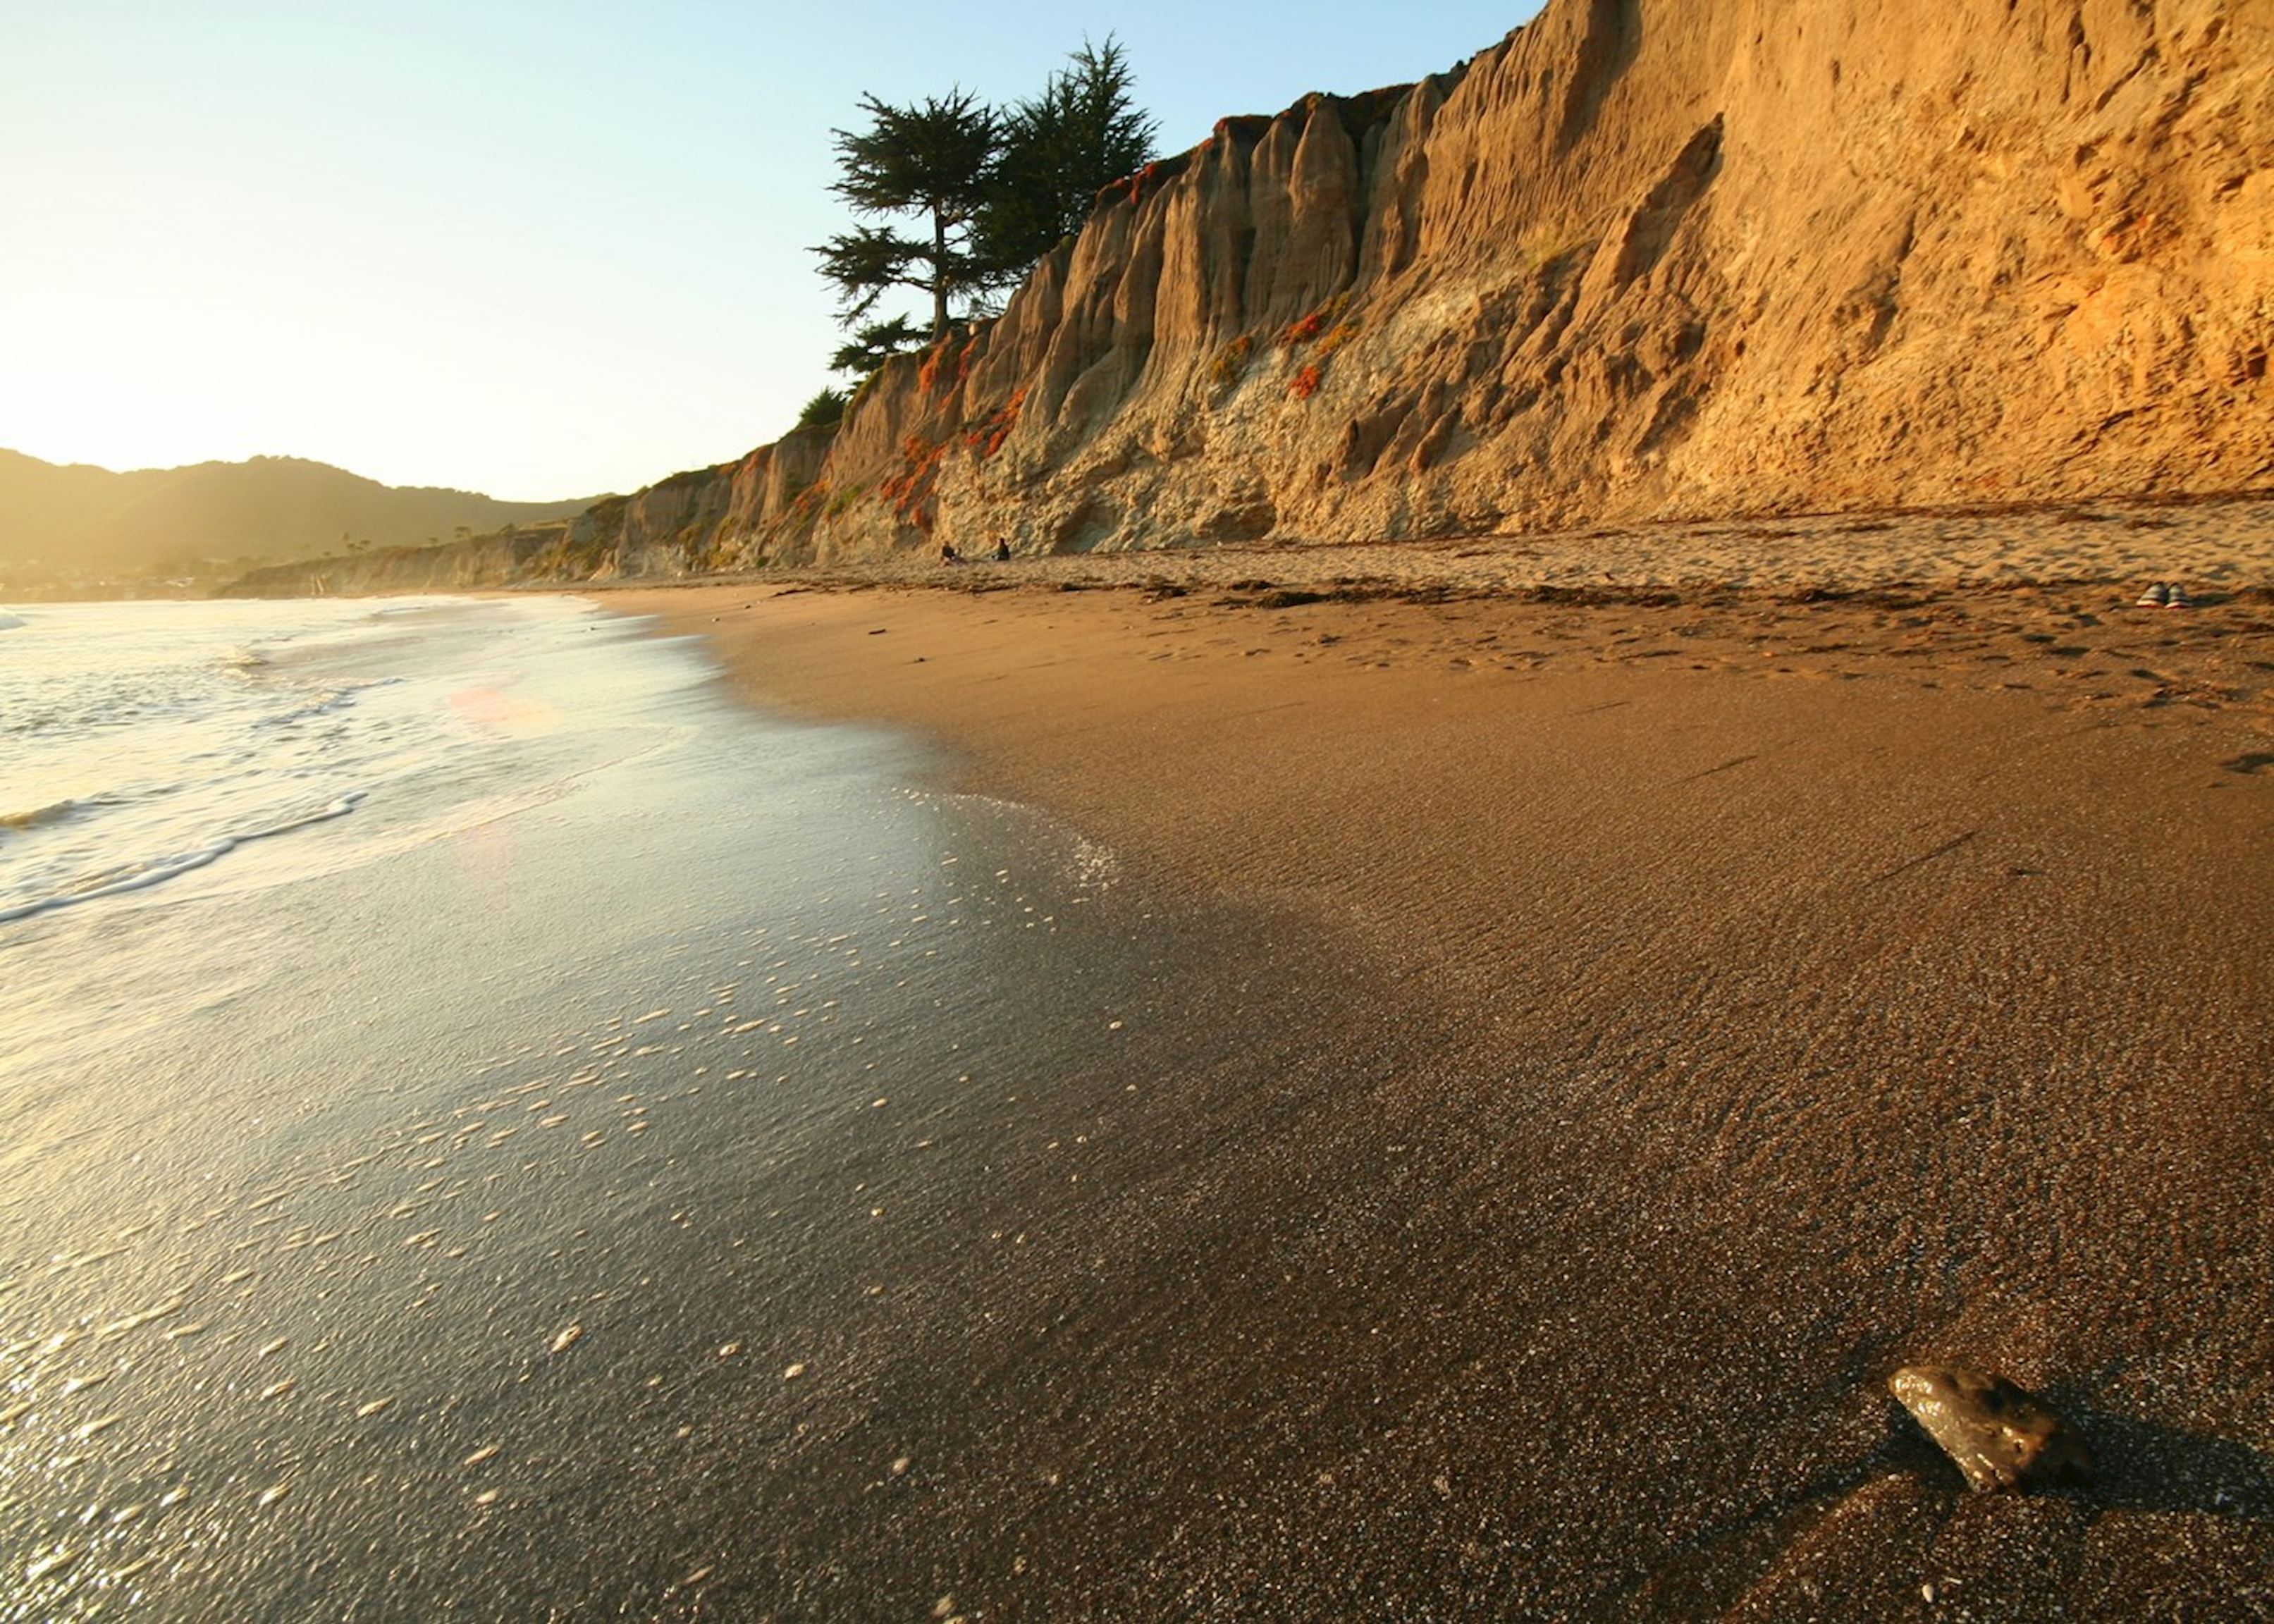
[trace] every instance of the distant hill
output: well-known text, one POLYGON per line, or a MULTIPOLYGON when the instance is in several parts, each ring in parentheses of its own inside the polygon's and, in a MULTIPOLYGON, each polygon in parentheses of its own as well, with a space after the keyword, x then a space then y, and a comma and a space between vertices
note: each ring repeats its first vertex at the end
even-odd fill
POLYGON ((121 473, 87 465, 56 465, 12 451, 0 450, 0 565, 86 573, 132 573, 199 560, 276 560, 341 551, 344 540, 385 548, 451 538, 461 527, 476 533, 575 515, 591 505, 591 497, 547 503, 510 502, 453 489, 391 487, 320 462, 279 456, 121 473))

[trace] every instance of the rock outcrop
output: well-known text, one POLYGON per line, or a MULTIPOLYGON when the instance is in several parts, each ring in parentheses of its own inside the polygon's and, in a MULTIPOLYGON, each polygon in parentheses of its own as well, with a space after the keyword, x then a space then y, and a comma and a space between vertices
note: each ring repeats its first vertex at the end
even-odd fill
POLYGON ((2090 1477, 2090 1454, 2079 1435, 2043 1403, 2001 1376, 1954 1368, 1915 1366, 1899 1370, 1890 1378, 1889 1389, 1931 1439, 1953 1460, 1972 1491, 1996 1492, 2030 1486, 2082 1483, 2090 1477))
POLYGON ((1432 536, 1577 523, 2266 488, 2274 475, 2274 8, 2259 0, 2013 0, 1894 8, 1859 0, 1553 0, 1540 17, 1457 70, 1404 88, 1308 99, 1276 117, 1227 119, 1195 150, 1107 189, 1081 234, 1043 261, 998 319, 890 365, 862 390, 835 434, 801 432, 734 464, 681 476, 575 521, 561 573, 653 574, 870 557, 947 540, 968 550, 1002 534, 1027 552, 1432 536))

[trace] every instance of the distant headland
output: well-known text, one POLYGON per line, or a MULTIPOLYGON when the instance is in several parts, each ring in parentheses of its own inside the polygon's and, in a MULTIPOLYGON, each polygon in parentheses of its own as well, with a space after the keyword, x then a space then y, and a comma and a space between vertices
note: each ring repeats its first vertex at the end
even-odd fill
POLYGON ((271 456, 122 473, 87 464, 56 464, 0 448, 0 590, 12 596, 127 596, 209 585, 254 567, 327 554, 357 557, 368 550, 414 546, 575 515, 591 505, 590 497, 546 503, 514 502, 450 489, 391 487, 320 462, 271 456))

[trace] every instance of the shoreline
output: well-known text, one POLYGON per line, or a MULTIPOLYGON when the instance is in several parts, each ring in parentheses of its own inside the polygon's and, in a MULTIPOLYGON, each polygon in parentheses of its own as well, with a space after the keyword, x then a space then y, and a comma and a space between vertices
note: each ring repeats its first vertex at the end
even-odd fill
MULTIPOLYGON (((2255 792, 2274 774, 2274 585, 2200 591, 2192 609, 2140 608, 2130 587, 2097 582, 1756 590, 1727 586, 1456 590, 1427 578, 1404 585, 1293 573, 1088 583, 1020 580, 1016 565, 942 569, 916 579, 746 580, 620 585, 594 595, 606 607, 705 641, 744 698, 818 720, 879 722, 917 730, 959 754, 974 785, 1064 812, 1213 890, 1238 891, 1264 874, 1275 891, 1309 869, 1296 852, 1332 850, 1340 837, 1311 808, 1382 772, 1373 758, 1420 718, 1449 739, 1493 729, 1503 772, 1528 744, 1601 749, 1562 724, 1602 710, 1641 707, 1623 743, 1628 769, 1655 771, 1632 748, 1647 729, 1728 745, 1726 754, 1688 742, 1668 752, 1704 776, 1742 767, 1772 778, 1794 768, 1745 746, 1780 728, 1836 726, 1851 711, 1888 718, 1883 748, 1917 768, 1939 753, 1939 727, 2036 744, 2094 734, 2101 751, 2070 749, 2076 775, 2131 770, 2189 778, 2192 793, 2255 792), (1171 816, 1220 824, 1231 800, 1241 801, 1253 840, 1163 838, 1171 816), (1184 757, 1203 733, 1239 734, 1239 773, 1198 772, 1184 757), (1924 732, 1902 719, 1924 707, 1941 712, 1924 732), (1261 771, 1269 786, 1243 789, 1238 779, 1261 771)), ((1484 766, 1473 753, 1437 757, 1402 744, 1396 786, 1377 784, 1369 813, 1398 825, 1397 789, 1444 801, 1437 778, 1484 766)), ((2145 825, 2172 816, 2135 795, 2130 809, 2145 825)), ((2004 809, 2044 821, 2022 794, 2004 809)))
MULTIPOLYGON (((1023 553, 1002 566, 977 555, 959 572, 968 585, 1224 585, 1261 575, 1293 585, 1496 595, 1610 588, 1627 592, 1689 588, 1848 591, 1898 584, 2007 586, 2061 581, 2102 583, 2178 578, 2199 592, 2274 584, 2274 492, 2241 492, 2222 495, 2112 497, 1940 508, 1887 508, 1738 515, 1389 540, 1282 540, 1111 552, 1023 553)), ((618 578, 637 590, 734 579, 834 585, 932 583, 940 570, 929 549, 830 564, 789 565, 743 577, 614 576, 604 579, 512 579, 513 570, 476 543, 375 555, 305 560, 259 571, 236 583, 260 597, 482 590, 614 590, 618 578)))
MULTIPOLYGON (((1194 899, 1261 905, 1368 968, 1382 1011, 1444 1011, 1454 1076, 1385 1079, 1377 1096, 1327 1112, 1319 1134, 1448 1131, 1425 1193, 1389 1177, 1374 1197, 1446 1249, 1409 1287, 1418 1323, 1466 1318, 1455 1368, 1407 1371, 1396 1434, 1487 1466, 1498 1519, 1535 1544, 1549 1612, 1612 1583, 1557 1505, 1577 1485, 1617 1538, 1667 1542, 1633 1593, 1641 1610, 1821 1594, 1826 1541, 1854 1570, 1834 1586, 1861 1617, 1883 1615, 1938 1574, 1986 1606, 2037 1562, 2074 1605, 2114 1608, 2148 1573, 2184 1558, 2190 1596, 2242 1583, 2274 1556, 2274 1389, 2259 1357, 2274 1299, 2274 1146, 2257 1093, 2274 1057, 2274 867, 2265 835, 2274 781, 2273 645, 2260 589, 2242 584, 2192 611, 2146 612, 2110 585, 1766 593, 1664 590, 1615 598, 1295 593, 1254 577, 1216 590, 974 590, 740 582, 606 593, 606 606, 707 641, 742 693, 778 711, 907 727, 948 747, 955 785, 1045 807, 1194 899), (2055 1397, 2104 1456, 2102 1486, 2083 1500, 1967 1500, 1940 1462, 1908 1455, 1882 1383, 1894 1365, 1931 1359, 1992 1367, 2055 1397)), ((1399 1301, 1395 1248, 1359 1260, 1356 1289, 1399 1301)), ((1248 1222, 1266 1223, 1277 1194, 1252 1191, 1248 1222)))

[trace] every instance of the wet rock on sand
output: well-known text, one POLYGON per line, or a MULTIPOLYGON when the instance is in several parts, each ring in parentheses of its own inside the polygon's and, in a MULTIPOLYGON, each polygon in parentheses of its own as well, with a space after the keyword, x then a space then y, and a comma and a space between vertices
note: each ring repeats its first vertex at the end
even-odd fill
POLYGON ((1889 1380, 1890 1390, 1929 1436, 1952 1458, 1973 1491, 1988 1492, 2082 1481, 2090 1472, 2090 1455, 2077 1433, 2036 1398, 2002 1377, 1956 1368, 1915 1366, 1899 1370, 1889 1380))

